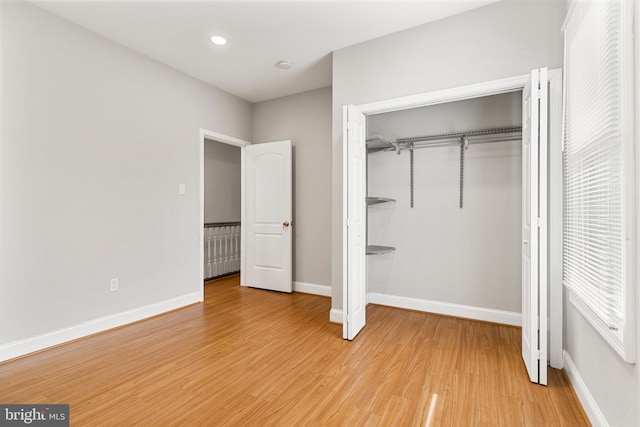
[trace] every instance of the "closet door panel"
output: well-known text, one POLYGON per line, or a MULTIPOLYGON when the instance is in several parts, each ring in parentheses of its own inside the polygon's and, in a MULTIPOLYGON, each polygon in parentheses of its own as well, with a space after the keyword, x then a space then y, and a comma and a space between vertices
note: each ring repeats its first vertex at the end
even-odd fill
POLYGON ((546 369, 547 304, 546 287, 546 234, 541 242, 541 235, 547 231, 543 226, 546 221, 547 143, 547 69, 532 70, 530 80, 523 90, 523 142, 522 159, 523 163, 522 192, 522 330, 522 354, 531 382, 546 384, 547 380, 546 369))
POLYGON ((537 69, 531 72, 530 82, 525 86, 523 93, 523 175, 522 179, 523 185, 522 254, 522 354, 531 382, 538 382, 538 370, 537 291, 536 287, 537 279, 537 254, 538 238, 534 223, 537 219, 537 210, 538 134, 538 101, 537 96, 539 76, 537 69))
POLYGON ((344 190, 346 197, 344 201, 346 209, 345 216, 345 237, 344 252, 343 311, 344 309, 343 338, 353 340, 366 323, 366 208, 366 153, 365 116, 353 106, 346 107, 345 145, 345 173, 346 189, 344 190))

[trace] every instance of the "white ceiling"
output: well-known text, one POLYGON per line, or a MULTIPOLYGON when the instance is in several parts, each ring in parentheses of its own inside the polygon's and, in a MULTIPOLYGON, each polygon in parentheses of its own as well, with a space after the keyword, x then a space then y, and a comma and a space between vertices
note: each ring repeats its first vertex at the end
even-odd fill
POLYGON ((430 0, 394 1, 390 0, 310 1, 299 0, 221 1, 216 0, 184 1, 143 0, 133 1, 58 1, 32 0, 38 6, 131 49, 251 102, 261 101, 331 85, 332 62, 330 53, 338 49, 492 3, 498 0, 430 0), (228 44, 222 48, 209 42, 212 35, 222 35, 228 39, 228 44), (281 70, 274 65, 281 59, 290 60, 294 66, 289 70, 281 70))

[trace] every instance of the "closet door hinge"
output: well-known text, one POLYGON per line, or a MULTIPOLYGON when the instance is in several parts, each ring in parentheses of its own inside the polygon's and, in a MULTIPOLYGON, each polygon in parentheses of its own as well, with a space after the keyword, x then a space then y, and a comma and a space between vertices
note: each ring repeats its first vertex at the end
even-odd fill
POLYGON ((349 218, 345 219, 345 226, 349 227, 349 219, 347 219, 349 218))
POLYGON ((539 216, 536 221, 537 227, 540 228, 541 226, 541 219, 539 216))
POLYGON ((349 132, 353 130, 354 123, 348 121, 346 127, 346 131, 348 135, 349 133, 349 132))
POLYGON ((538 360, 542 360, 542 352, 541 350, 537 350, 537 358, 538 360))

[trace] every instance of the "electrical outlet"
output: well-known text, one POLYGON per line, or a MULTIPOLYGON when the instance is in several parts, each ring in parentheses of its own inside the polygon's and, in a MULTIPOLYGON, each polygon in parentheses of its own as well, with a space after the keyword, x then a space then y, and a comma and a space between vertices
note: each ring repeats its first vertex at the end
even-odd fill
POLYGON ((113 292, 118 291, 119 289, 119 279, 117 278, 112 278, 110 281, 110 291, 113 292))
POLYGON ((179 195, 185 195, 186 193, 186 185, 184 184, 179 184, 179 195))

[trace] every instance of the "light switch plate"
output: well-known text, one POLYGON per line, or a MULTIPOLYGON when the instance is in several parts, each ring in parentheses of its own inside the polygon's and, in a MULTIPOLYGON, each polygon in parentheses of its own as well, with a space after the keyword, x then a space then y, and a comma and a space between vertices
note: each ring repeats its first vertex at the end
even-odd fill
POLYGON ((185 195, 186 193, 186 188, 185 184, 179 184, 179 194, 181 195, 185 195))

